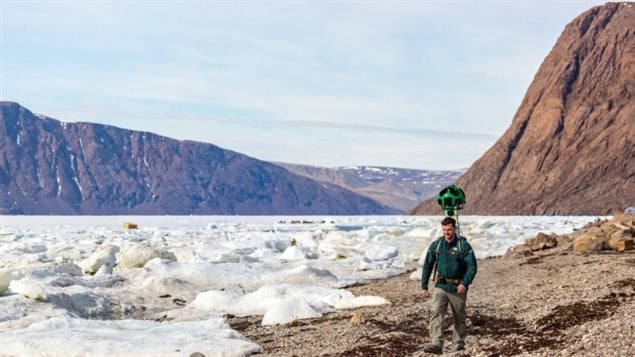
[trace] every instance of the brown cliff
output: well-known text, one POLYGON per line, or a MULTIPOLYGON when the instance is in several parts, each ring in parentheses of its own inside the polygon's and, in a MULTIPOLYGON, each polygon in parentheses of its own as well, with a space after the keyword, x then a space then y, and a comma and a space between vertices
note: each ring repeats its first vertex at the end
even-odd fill
MULTIPOLYGON (((553 48, 540 67, 507 131, 456 183, 466 191, 467 201, 463 214, 509 215, 563 215, 606 214, 635 204, 635 159, 634 148, 635 128, 635 3, 608 3, 586 11, 568 24, 553 48)), ((411 214, 441 214, 435 199, 422 202, 412 210, 411 214)))

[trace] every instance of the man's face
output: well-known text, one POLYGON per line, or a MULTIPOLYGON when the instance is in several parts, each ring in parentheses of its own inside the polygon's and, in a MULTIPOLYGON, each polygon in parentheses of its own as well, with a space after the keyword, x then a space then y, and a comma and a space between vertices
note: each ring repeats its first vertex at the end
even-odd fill
POLYGON ((454 239, 455 232, 456 228, 451 224, 447 224, 449 225, 442 225, 442 228, 443 234, 446 240, 450 241, 454 239))

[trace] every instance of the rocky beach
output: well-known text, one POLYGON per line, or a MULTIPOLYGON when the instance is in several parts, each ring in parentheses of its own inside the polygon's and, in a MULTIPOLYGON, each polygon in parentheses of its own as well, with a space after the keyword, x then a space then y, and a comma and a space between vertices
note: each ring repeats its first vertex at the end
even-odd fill
MULTIPOLYGON (((516 247, 505 256, 479 260, 477 276, 468 293, 468 333, 465 352, 451 352, 451 315, 446 320, 446 342, 444 350, 445 355, 501 356, 635 356, 635 249, 626 249, 620 252, 615 248, 616 242, 632 242, 635 216, 621 216, 609 221, 596 222, 569 236, 539 235, 525 245, 516 247), (595 243, 584 245, 580 241, 587 241, 595 243)), ((378 295, 390 300, 391 304, 333 312, 320 318, 299 320, 286 325, 264 326, 260 324, 261 317, 226 317, 231 326, 262 347, 262 356, 424 356, 423 347, 430 342, 428 335, 428 301, 420 296, 420 281, 416 279, 417 271, 363 285, 347 288, 356 295, 378 295)))

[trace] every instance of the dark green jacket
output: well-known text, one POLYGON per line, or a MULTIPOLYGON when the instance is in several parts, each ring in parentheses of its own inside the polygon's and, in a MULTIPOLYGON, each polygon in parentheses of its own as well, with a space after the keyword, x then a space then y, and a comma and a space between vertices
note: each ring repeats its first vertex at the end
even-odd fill
MULTIPOLYGON (((437 264, 437 277, 442 276, 449 279, 459 279, 465 287, 469 287, 475 276, 477 271, 477 262, 473 250, 471 246, 464 237, 455 236, 455 239, 449 245, 443 237, 432 242, 427 252, 422 274, 422 289, 428 290, 428 282, 433 271, 435 263, 437 264)), ((449 292, 456 292, 456 287, 460 284, 452 283, 435 283, 434 286, 449 292)))

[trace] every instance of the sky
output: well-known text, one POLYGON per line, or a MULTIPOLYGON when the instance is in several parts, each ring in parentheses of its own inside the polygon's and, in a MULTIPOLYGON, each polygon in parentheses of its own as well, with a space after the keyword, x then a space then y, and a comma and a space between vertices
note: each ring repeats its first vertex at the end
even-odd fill
POLYGON ((92 122, 151 132, 179 139, 210 143, 263 160, 331 167, 368 165, 420 169, 466 169, 492 146, 509 126, 528 86, 567 23, 583 12, 605 2, 597 1, 143 1, 60 1, 0 0, 0 100, 19 102, 31 111, 68 122, 92 122))

